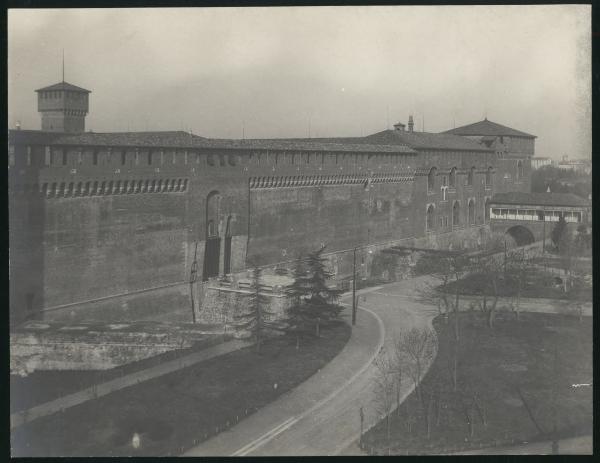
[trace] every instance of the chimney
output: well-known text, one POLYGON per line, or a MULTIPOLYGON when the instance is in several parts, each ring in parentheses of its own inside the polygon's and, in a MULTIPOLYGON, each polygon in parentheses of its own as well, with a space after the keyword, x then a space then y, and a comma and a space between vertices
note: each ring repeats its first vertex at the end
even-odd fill
POLYGON ((395 131, 399 131, 404 132, 405 130, 405 124, 399 122, 395 124, 394 123, 394 127, 393 125, 395 131))
POLYGON ((413 131, 414 127, 413 116, 411 115, 409 115, 408 124, 408 130, 411 134, 413 131))

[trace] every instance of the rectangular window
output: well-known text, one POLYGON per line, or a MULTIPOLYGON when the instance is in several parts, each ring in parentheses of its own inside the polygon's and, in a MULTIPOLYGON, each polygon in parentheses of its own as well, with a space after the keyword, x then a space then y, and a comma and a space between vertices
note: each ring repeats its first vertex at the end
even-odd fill
POLYGON ((98 165, 98 152, 94 150, 92 158, 93 161, 93 165, 98 165))
POLYGON ((48 146, 46 146, 45 149, 45 161, 44 159, 45 166, 50 166, 52 161, 51 150, 52 149, 48 146))
POLYGON ((152 164, 152 153, 150 150, 147 155, 147 164, 150 165, 152 164))
POLYGON ((186 151, 184 151, 184 164, 188 165, 186 164, 188 164, 188 152, 186 151))
POLYGON ((126 151, 122 151, 121 154, 121 165, 125 165, 126 163, 126 151))
POLYGON ((30 146, 27 147, 26 160, 26 164, 27 166, 31 166, 31 159, 32 161, 31 155, 31 151, 32 151, 30 146))
POLYGON ((78 164, 82 164, 82 152, 80 151, 76 154, 78 154, 78 164))
POLYGON ((67 165, 68 159, 68 153, 66 149, 63 149, 62 154, 62 164, 63 166, 67 165))
POLYGON ((135 155, 134 157, 135 161, 135 165, 139 165, 139 152, 137 151, 135 151, 135 155))

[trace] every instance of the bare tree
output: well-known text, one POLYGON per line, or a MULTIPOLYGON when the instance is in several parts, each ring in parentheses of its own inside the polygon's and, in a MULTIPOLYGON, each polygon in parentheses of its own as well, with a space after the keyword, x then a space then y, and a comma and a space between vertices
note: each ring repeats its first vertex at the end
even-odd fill
POLYGON ((500 294, 500 280, 505 277, 507 259, 500 257, 497 253, 502 246, 497 239, 488 241, 486 250, 473 256, 470 261, 471 273, 482 276, 483 284, 481 289, 482 295, 482 301, 479 308, 486 314, 487 326, 491 329, 493 329, 497 305, 500 294), (489 295, 492 298, 491 305, 487 299, 489 295))
POLYGON ((534 257, 524 249, 516 249, 507 254, 506 261, 506 265, 508 269, 507 277, 515 291, 514 296, 511 301, 511 307, 516 316, 516 319, 519 320, 520 314, 520 305, 522 292, 527 283, 528 277, 533 267, 532 258, 534 257))
POLYGON ((420 387, 420 383, 425 369, 432 360, 435 354, 437 343, 437 339, 435 333, 432 329, 425 327, 422 328, 414 327, 408 331, 403 333, 396 340, 396 352, 408 360, 404 369, 411 378, 413 382, 419 400, 422 400, 422 392, 420 387))
POLYGON ((387 354, 384 348, 375 361, 376 370, 375 383, 375 408, 380 416, 385 417, 386 423, 386 433, 388 445, 390 441, 391 425, 391 413, 395 402, 396 382, 396 365, 393 357, 387 354))

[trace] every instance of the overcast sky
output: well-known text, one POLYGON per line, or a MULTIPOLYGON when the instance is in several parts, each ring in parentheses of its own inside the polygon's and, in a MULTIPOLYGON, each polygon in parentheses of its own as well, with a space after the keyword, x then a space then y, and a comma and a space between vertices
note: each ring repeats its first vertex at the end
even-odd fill
POLYGON ((206 137, 241 138, 243 129, 247 138, 298 137, 310 136, 359 136, 379 131, 414 114, 417 129, 436 132, 487 118, 537 136, 536 156, 591 156, 591 88, 590 5, 551 6, 334 7, 280 8, 10 10, 8 18, 9 123, 12 128, 18 119, 24 129, 40 129, 35 89, 61 81, 61 53, 65 48, 65 81, 92 90, 86 128, 95 131, 189 130, 206 137))

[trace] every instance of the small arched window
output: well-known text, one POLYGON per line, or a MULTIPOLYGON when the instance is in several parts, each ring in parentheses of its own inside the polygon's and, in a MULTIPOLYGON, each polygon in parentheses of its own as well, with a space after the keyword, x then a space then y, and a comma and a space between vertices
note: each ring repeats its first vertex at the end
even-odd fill
POLYGON ((452 214, 452 225, 457 227, 460 223, 460 205, 458 201, 455 201, 453 205, 452 214))
POLYGON ((485 186, 486 188, 490 188, 492 185, 492 167, 488 167, 485 177, 485 186))
POLYGON ((467 175, 467 178, 466 185, 470 187, 473 186, 475 171, 475 167, 471 167, 467 175))
POLYGON ((475 223, 475 201, 472 199, 470 199, 468 205, 468 221, 471 225, 475 223))
POLYGON ((449 187, 453 189, 456 188, 456 171, 457 171, 456 167, 453 167, 450 172, 449 177, 449 187))
POLYGON ((428 193, 433 193, 435 190, 435 179, 437 174, 437 170, 436 167, 432 167, 429 172, 428 175, 427 183, 428 187, 428 193))
POLYGON ((426 231, 432 231, 434 227, 434 205, 430 204, 427 208, 426 215, 426 231))

